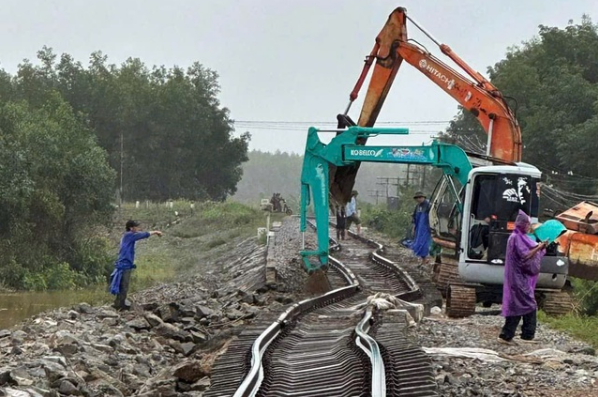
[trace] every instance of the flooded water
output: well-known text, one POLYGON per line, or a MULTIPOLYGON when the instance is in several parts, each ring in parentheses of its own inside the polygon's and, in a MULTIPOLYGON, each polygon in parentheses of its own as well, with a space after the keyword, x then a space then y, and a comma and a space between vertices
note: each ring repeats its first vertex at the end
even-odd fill
POLYGON ((86 302, 90 304, 96 304, 106 302, 110 299, 110 295, 106 291, 96 290, 62 291, 38 292, 0 293, 0 329, 10 328, 21 321, 44 311, 60 307, 67 307, 74 304, 82 302, 86 302))

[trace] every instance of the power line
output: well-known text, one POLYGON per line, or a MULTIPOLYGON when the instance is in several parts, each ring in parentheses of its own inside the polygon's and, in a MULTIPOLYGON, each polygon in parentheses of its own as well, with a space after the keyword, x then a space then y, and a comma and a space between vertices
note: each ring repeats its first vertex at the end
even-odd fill
MULTIPOLYGON (((251 131, 281 131, 307 131, 308 125, 294 125, 290 124, 286 125, 250 124, 234 124, 237 130, 241 129, 245 129, 251 131)), ((443 131, 441 131, 438 129, 410 129, 409 131, 410 135, 414 134, 421 135, 431 135, 438 134, 443 131)), ((309 126, 316 125, 323 127, 330 127, 333 125, 315 124, 309 124, 309 126)), ((336 123, 335 125, 331 128, 336 128, 336 123)))
MULTIPOLYGON (((279 124, 283 125, 290 124, 296 125, 301 124, 313 124, 317 125, 324 124, 332 124, 336 125, 338 122, 329 120, 325 121, 286 121, 264 120, 230 120, 237 124, 279 124)), ((404 120, 400 121, 380 121, 376 122, 376 125, 385 124, 383 125, 393 124, 426 125, 445 124, 450 123, 451 120, 435 120, 413 121, 407 121, 404 120)))
MULTIPOLYGON (((266 128, 262 127, 252 127, 256 129, 254 130, 244 127, 239 127, 242 128, 247 128, 249 132, 282 131, 306 131, 306 128, 280 127, 273 128, 269 127, 266 128)), ((440 132, 436 130, 410 130, 408 135, 434 135, 440 132)))

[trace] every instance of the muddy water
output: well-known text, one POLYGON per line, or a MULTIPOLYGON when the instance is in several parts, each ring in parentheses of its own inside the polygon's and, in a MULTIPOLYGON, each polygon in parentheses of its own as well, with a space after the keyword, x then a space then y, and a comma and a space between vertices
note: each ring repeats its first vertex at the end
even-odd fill
POLYGON ((44 311, 60 307, 66 307, 77 303, 84 302, 95 304, 100 303, 109 299, 110 295, 104 291, 86 290, 78 291, 62 291, 40 292, 6 293, 0 293, 0 329, 9 328, 23 320, 44 311))

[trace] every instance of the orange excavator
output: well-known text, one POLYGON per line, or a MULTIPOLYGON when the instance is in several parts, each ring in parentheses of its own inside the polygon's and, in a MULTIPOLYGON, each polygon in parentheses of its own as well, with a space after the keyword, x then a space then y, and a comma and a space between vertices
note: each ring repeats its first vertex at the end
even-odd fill
MULTIPOLYGON (((373 127, 399 69, 404 61, 416 68, 477 118, 487 135, 486 153, 482 156, 468 153, 474 165, 511 165, 526 166, 521 162, 522 150, 521 130, 514 114, 500 91, 489 81, 454 53, 448 45, 442 44, 408 15, 405 8, 396 8, 390 15, 386 23, 378 35, 372 51, 366 56, 364 68, 350 96, 350 101, 344 113, 337 116, 339 130, 350 126, 373 127), (407 35, 407 20, 419 29, 440 48, 441 52, 450 58, 468 77, 441 61, 407 35), (355 100, 373 64, 374 66, 364 103, 357 124, 348 115, 351 105, 355 100)), ((473 272, 467 270, 479 264, 483 271, 493 267, 490 261, 474 259, 473 254, 465 253, 466 259, 473 259, 468 263, 459 263, 460 248, 469 237, 462 237, 463 233, 471 234, 471 230, 460 230, 453 236, 449 233, 443 233, 443 220, 431 215, 434 242, 443 248, 443 255, 437 258, 433 277, 447 299, 447 309, 452 306, 449 315, 462 316, 471 314, 476 302, 495 303, 501 301, 496 296, 496 288, 483 289, 471 287, 482 278, 479 271, 473 272)), ((598 208, 590 203, 581 204, 555 217, 569 229, 556 240, 559 256, 567 258, 571 263, 567 274, 586 279, 598 280, 598 208)), ((329 171, 331 203, 344 205, 349 199, 359 167, 357 163, 351 166, 330 166, 329 171)), ((546 294, 545 310, 556 314, 567 312, 571 305, 568 294, 546 294)), ((460 226, 464 229, 476 224, 473 206, 467 214, 473 221, 463 218, 452 225, 452 230, 460 226)), ((509 229, 505 226, 497 236, 504 239, 509 229)), ((439 198, 437 209, 441 212, 443 198, 439 198)), ((366 139, 362 138, 356 142, 365 146, 366 139)), ((455 218, 454 205, 449 218, 455 218)), ((444 229, 451 229, 450 220, 448 226, 444 223, 444 229)), ((555 277, 560 270, 555 264, 555 277)), ((554 288, 550 292, 561 289, 561 285, 554 288)), ((537 216, 532 216, 532 220, 537 222, 537 216)), ((558 273, 559 277, 568 275, 558 273)))
MULTIPOLYGON (((356 98, 374 61, 374 68, 357 126, 370 127, 374 125, 398 71, 404 60, 422 73, 476 117, 488 135, 488 141, 486 155, 495 162, 510 163, 521 161, 522 145, 521 132, 514 114, 498 89, 490 82, 466 63, 445 44, 441 44, 408 15, 405 8, 399 7, 392 12, 383 28, 376 38, 376 42, 371 52, 366 58, 363 70, 350 96, 350 101, 344 114, 337 115, 340 129, 355 124, 348 116, 349 109, 356 98), (440 50, 452 60, 470 76, 473 81, 464 76, 430 53, 422 46, 408 39, 406 20, 410 21, 439 46, 440 50)), ((336 201, 345 202, 349 200, 358 166, 346 169, 341 167, 331 170, 331 194, 336 201)))

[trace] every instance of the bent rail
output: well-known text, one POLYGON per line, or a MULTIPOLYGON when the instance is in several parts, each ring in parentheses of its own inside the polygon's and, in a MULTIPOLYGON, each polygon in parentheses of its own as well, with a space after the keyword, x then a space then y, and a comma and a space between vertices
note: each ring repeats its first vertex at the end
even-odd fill
POLYGON ((252 350, 251 369, 235 393, 233 397, 254 397, 257 393, 261 385, 264 376, 262 360, 265 351, 272 342, 277 338, 284 326, 291 322, 305 312, 317 306, 322 305, 329 301, 333 302, 346 297, 359 290, 359 283, 351 270, 343 266, 341 262, 330 256, 330 263, 345 279, 349 285, 345 287, 339 288, 314 298, 306 299, 295 304, 290 307, 258 337, 252 346, 252 350))
POLYGON ((386 397, 386 387, 385 368, 383 358, 381 354, 379 346, 375 339, 368 334, 373 313, 371 307, 367 309, 363 318, 356 328, 357 337, 355 339, 357 345, 369 356, 372 368, 372 372, 371 395, 374 397, 386 397))

